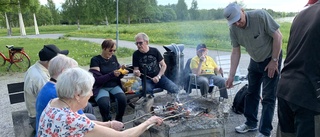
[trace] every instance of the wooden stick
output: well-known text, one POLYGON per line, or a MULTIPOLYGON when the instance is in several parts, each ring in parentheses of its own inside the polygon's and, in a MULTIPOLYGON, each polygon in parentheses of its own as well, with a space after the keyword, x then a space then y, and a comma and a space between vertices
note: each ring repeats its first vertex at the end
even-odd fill
MULTIPOLYGON (((184 114, 187 112, 184 112, 174 115, 163 118, 163 122, 164 121, 168 119, 173 118, 184 114)), ((154 123, 150 125, 147 127, 147 130, 151 127, 155 125, 157 123, 154 123)))
MULTIPOLYGON (((128 67, 125 69, 128 69, 134 71, 134 70, 128 67)), ((147 78, 152 79, 150 76, 146 75, 147 78)), ((141 73, 139 74, 143 75, 145 74, 141 73)))

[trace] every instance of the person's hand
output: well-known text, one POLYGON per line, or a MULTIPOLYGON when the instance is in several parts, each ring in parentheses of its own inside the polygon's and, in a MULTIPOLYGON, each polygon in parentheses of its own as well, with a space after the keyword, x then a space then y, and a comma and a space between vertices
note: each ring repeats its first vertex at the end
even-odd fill
POLYGON ((104 122, 104 126, 107 127, 111 128, 115 130, 119 131, 123 129, 124 125, 123 123, 115 120, 111 120, 113 121, 104 122))
POLYGON ((228 89, 233 87, 233 85, 234 77, 230 77, 230 75, 226 81, 226 88, 228 89))
POLYGON ((160 80, 158 76, 156 76, 152 78, 152 80, 154 83, 158 83, 159 81, 160 80))
POLYGON ((119 131, 123 129, 124 125, 123 123, 115 120, 109 121, 110 123, 110 127, 115 130, 119 131))
POLYGON ((133 72, 135 76, 136 76, 140 77, 141 75, 140 71, 138 70, 134 70, 133 72))
POLYGON ((116 77, 117 77, 122 73, 118 70, 116 70, 113 72, 116 77))
POLYGON ((278 61, 275 61, 271 60, 265 68, 264 71, 268 71, 268 76, 269 78, 273 78, 276 71, 277 74, 279 74, 278 65, 278 61))
POLYGON ((163 123, 163 119, 161 117, 155 116, 153 116, 149 118, 146 122, 149 122, 146 124, 150 125, 152 124, 161 125, 163 123))
POLYGON ((200 58, 200 62, 205 62, 206 60, 206 58, 203 54, 200 58))

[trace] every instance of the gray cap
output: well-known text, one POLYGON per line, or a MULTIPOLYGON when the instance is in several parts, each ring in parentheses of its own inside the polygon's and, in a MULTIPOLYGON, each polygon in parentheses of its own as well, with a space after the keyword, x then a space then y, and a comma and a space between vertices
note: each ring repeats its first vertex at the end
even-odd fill
POLYGON ((241 9, 239 5, 235 3, 230 3, 224 10, 224 14, 223 12, 224 17, 228 20, 228 24, 229 26, 236 22, 240 19, 241 13, 241 9))

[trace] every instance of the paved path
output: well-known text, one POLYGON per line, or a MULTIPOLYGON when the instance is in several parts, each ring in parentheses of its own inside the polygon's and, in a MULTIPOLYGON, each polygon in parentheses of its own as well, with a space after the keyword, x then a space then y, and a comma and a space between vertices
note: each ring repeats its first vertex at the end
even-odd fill
MULTIPOLYGON (((0 124, 0 137, 10 137, 14 136, 13 125, 12 123, 11 112, 15 111, 24 110, 26 109, 25 104, 21 103, 10 105, 8 96, 7 91, 6 84, 11 83, 23 81, 23 74, 14 74, 13 79, 4 78, 0 78, 1 83, 0 86, 0 109, 3 111, 0 115, 0 121, 7 124, 0 124)), ((246 134, 238 134, 234 132, 234 127, 241 124, 245 121, 244 117, 231 112, 229 117, 226 123, 226 137, 250 137, 255 136, 258 132, 253 132, 246 134)), ((56 39, 63 36, 63 34, 42 34, 40 35, 14 36, 8 37, 4 38, 33 38, 56 39)), ((249 59, 250 59, 248 54, 243 54, 240 61, 239 68, 242 74, 247 74, 246 69, 249 63, 249 59)), ((183 52, 185 61, 190 58, 196 55, 194 48, 184 48, 183 52)), ((136 47, 132 41, 127 41, 119 40, 119 46, 122 46, 133 49, 136 49, 136 47)), ((98 44, 102 43, 103 39, 91 38, 79 38, 71 37, 68 39, 75 40, 83 40, 98 43, 98 44)), ((209 50, 208 54, 214 58, 218 55, 230 55, 230 52, 225 52, 209 50)), ((155 47, 159 49, 161 53, 165 53, 165 49, 160 45, 154 44, 150 44, 150 46, 155 47)), ((132 118, 132 114, 128 114, 128 115, 124 117, 124 122, 132 118)), ((277 115, 275 111, 275 115, 273 124, 275 129, 277 122, 277 115)), ((275 130, 273 130, 272 136, 276 135, 275 134, 275 130)), ((84 67, 87 68, 87 66, 84 67)))

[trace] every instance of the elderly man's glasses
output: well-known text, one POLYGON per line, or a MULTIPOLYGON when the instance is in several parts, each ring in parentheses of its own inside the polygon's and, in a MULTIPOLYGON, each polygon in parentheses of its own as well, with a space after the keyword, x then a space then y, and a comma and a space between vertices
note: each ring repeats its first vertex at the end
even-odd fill
POLYGON ((137 45, 142 45, 144 43, 142 42, 135 42, 135 45, 139 46, 137 45))

